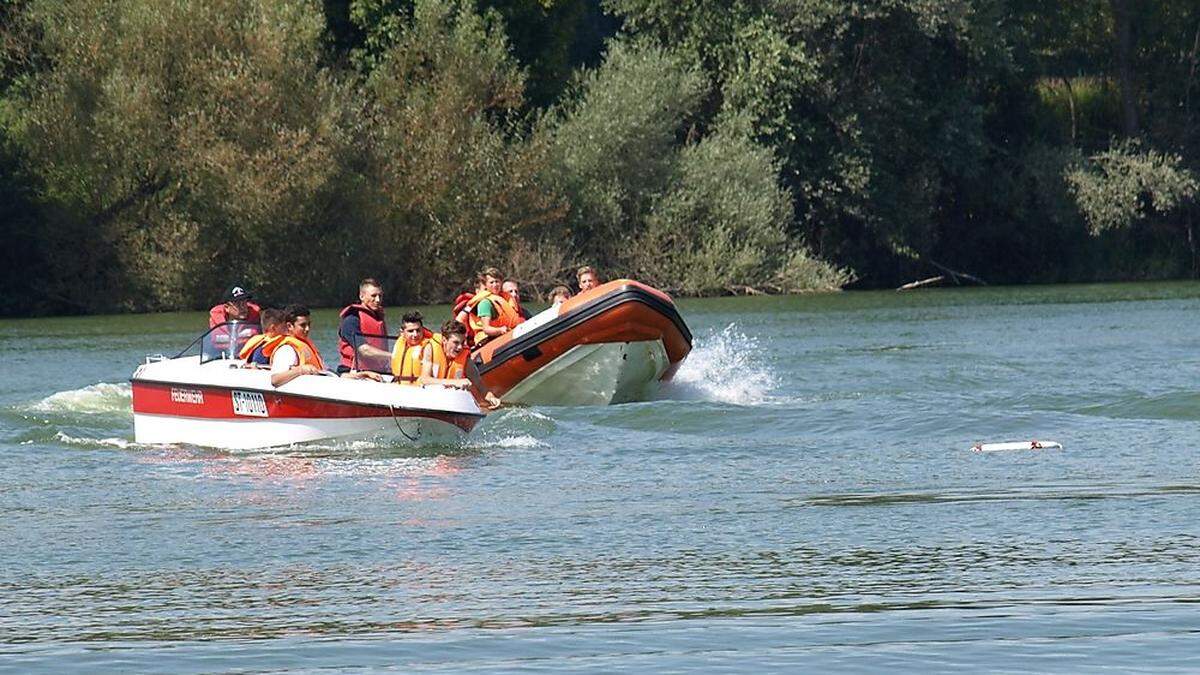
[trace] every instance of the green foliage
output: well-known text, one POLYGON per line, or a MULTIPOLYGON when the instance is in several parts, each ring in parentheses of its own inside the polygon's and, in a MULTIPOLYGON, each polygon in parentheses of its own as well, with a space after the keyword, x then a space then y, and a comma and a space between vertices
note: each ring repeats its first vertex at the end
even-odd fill
POLYGON ((53 275, 46 290, 84 309, 118 307, 142 309, 188 305, 213 294, 233 276, 269 291, 282 289, 290 275, 321 244, 320 223, 330 212, 346 209, 336 156, 349 151, 341 105, 345 91, 317 69, 321 17, 305 2, 184 1, 126 2, 33 0, 28 13, 50 67, 15 88, 9 130, 43 186, 42 200, 49 205, 42 249, 53 275))
POLYGON ((372 119, 376 121, 372 136, 376 181, 385 204, 386 216, 370 238, 378 254, 373 262, 391 272, 381 275, 413 297, 444 298, 468 282, 474 271, 503 255, 511 240, 563 215, 560 201, 541 187, 535 177, 542 160, 539 148, 510 140, 506 122, 522 104, 523 74, 509 55, 505 33, 495 19, 475 14, 468 5, 442 0, 418 0, 413 17, 368 80, 372 119))
POLYGON ((650 212, 645 230, 629 250, 630 264, 640 278, 682 294, 697 295, 762 291, 789 292, 838 289, 850 281, 852 276, 812 257, 806 249, 789 240, 787 229, 793 214, 790 195, 778 185, 778 167, 770 152, 735 132, 723 130, 681 151, 670 187, 650 212))
POLYGON ((1149 217, 1166 215, 1194 198, 1200 185, 1194 173, 1182 166, 1182 157, 1144 148, 1135 142, 1123 142, 1091 158, 1088 162, 1070 171, 1067 175, 1073 193, 1092 233, 1099 234, 1108 230, 1126 228, 1149 217))
POLYGON ((624 251, 633 244, 633 239, 652 203, 664 189, 673 172, 678 138, 685 131, 688 114, 698 106, 705 84, 699 73, 677 56, 659 48, 618 42, 612 44, 604 66, 583 76, 574 97, 560 109, 553 112, 538 126, 551 155, 551 167, 546 177, 567 195, 572 206, 567 221, 576 247, 589 253, 591 262, 615 269, 624 251))

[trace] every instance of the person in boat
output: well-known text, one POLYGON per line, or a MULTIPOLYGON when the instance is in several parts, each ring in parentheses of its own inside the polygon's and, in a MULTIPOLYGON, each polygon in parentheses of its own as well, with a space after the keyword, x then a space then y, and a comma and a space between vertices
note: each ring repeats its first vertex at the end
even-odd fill
POLYGON ((581 293, 596 287, 601 283, 598 275, 594 268, 590 266, 582 266, 577 271, 577 282, 581 293))
POLYGON ((482 383, 474 364, 469 357, 467 327, 452 318, 443 324, 440 332, 427 340, 417 384, 422 385, 434 385, 471 390, 489 409, 496 409, 502 402, 482 383))
POLYGON ((338 346, 341 359, 337 369, 339 374, 357 370, 371 370, 386 371, 391 355, 385 348, 387 331, 383 302, 383 290, 381 284, 373 278, 365 278, 359 284, 359 301, 344 308, 339 315, 338 346))
POLYGON ((209 325, 210 329, 227 322, 234 321, 241 321, 249 323, 260 323, 261 308, 252 302, 253 295, 241 286, 234 286, 227 293, 223 302, 211 308, 209 325))
POLYGON ((395 382, 403 384, 416 384, 421 374, 422 364, 428 344, 434 334, 423 325, 423 316, 418 310, 406 314, 402 317, 401 338, 394 346, 391 359, 391 370, 395 382))
POLYGON ((531 316, 530 312, 522 307, 520 288, 518 282, 509 278, 502 283, 502 296, 511 303, 523 321, 528 320, 531 316))
POLYGON ((275 308, 266 308, 261 311, 261 321, 263 332, 248 339, 237 356, 243 360, 248 367, 270 367, 270 358, 263 352, 267 346, 276 344, 284 338, 287 332, 287 315, 284 310, 275 308))
POLYGON ((548 298, 552 306, 556 306, 563 303, 571 297, 571 291, 565 286, 558 286, 551 290, 548 298))
POLYGON ((524 321, 511 303, 502 296, 503 275, 496 267, 488 267, 477 275, 477 292, 463 307, 456 318, 468 327, 476 347, 481 345, 489 339, 505 334, 524 321))
MULTIPOLYGON (((262 351, 268 359, 272 374, 271 379, 272 385, 277 387, 305 374, 335 374, 325 370, 324 362, 317 347, 310 339, 311 327, 311 311, 304 305, 291 305, 282 312, 284 320, 284 329, 281 339, 263 346, 262 351)), ((370 379, 381 382, 380 374, 369 371, 350 370, 340 376, 352 379, 370 379)))

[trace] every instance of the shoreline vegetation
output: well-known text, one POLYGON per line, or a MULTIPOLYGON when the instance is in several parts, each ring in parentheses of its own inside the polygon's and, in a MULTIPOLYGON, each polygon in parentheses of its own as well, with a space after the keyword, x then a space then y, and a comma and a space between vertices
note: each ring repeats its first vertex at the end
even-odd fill
POLYGON ((995 284, 1167 279, 1200 277, 1200 4, 1179 0, 1089 0, 1073 3, 895 0, 476 0, 13 0, 0 5, 0 315, 18 316, 201 309, 212 305, 231 283, 244 283, 261 295, 330 307, 347 298, 364 275, 381 278, 393 303, 445 303, 483 266, 496 265, 538 297, 589 263, 608 277, 630 276, 681 296, 802 292, 980 282, 995 284))

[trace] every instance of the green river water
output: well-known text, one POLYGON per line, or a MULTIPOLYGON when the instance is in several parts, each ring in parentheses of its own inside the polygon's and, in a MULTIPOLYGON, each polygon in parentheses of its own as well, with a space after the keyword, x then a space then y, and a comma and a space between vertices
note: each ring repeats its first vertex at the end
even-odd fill
MULTIPOLYGON (((848 670, 1200 670, 1200 283, 846 292, 828 296, 682 301, 681 309, 696 338, 694 353, 658 400, 610 407, 506 409, 488 418, 463 447, 408 450, 352 442, 243 453, 133 444, 128 377, 146 354, 177 352, 206 325, 201 313, 0 321, 0 357, 6 365, 0 405, 0 671, 394 671, 758 672, 848 670), (1059 441, 1063 450, 971 452, 973 443, 1034 439, 1059 441)), ((321 311, 314 333, 325 354, 333 354, 334 312, 321 311)))

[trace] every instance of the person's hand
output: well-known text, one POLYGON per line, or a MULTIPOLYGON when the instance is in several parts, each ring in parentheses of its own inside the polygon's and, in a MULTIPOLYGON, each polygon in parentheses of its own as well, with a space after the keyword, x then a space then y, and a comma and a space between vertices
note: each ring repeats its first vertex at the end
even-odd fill
POLYGON ((494 410, 500 407, 502 403, 500 399, 491 392, 487 392, 484 396, 485 407, 489 410, 494 410))
POLYGON ((299 367, 302 374, 317 374, 321 372, 320 368, 313 364, 305 364, 299 367))

